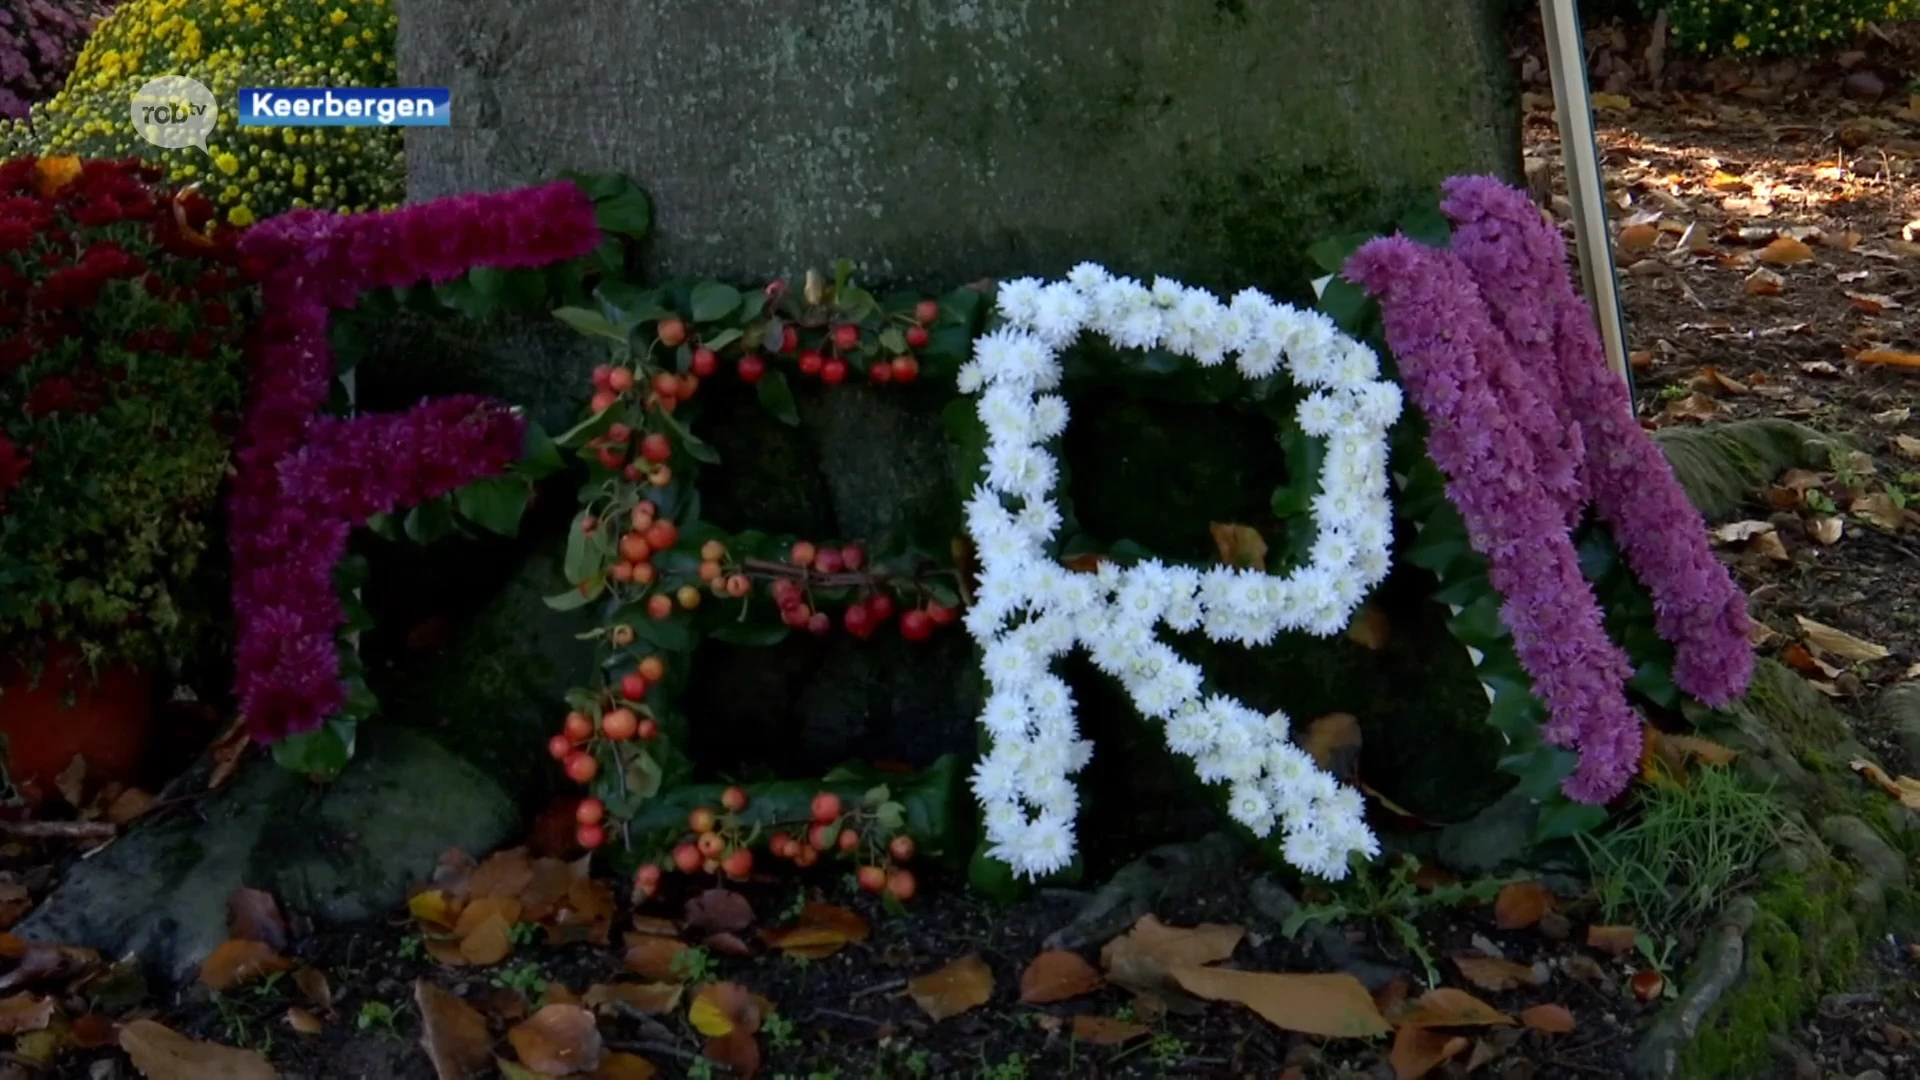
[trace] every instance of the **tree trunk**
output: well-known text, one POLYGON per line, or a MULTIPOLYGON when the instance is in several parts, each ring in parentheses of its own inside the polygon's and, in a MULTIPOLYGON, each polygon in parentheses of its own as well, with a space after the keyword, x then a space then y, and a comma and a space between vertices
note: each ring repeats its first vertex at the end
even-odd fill
POLYGON ((1323 234, 1383 224, 1449 174, 1473 171, 1518 175, 1518 115, 1501 22, 1507 0, 839 0, 601 0, 399 0, 402 83, 451 88, 454 127, 408 132, 409 197, 417 199, 531 183, 565 169, 629 174, 657 200, 658 269, 753 281, 853 258, 871 278, 948 287, 988 274, 1059 273, 1088 258, 1132 274, 1168 274, 1197 284, 1301 291, 1308 275, 1303 250, 1323 234))

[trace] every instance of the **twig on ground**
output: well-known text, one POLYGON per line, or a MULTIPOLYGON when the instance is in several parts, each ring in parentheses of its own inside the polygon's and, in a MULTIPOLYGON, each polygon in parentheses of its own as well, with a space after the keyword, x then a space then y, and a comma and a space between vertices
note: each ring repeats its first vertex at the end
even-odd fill
POLYGON ((904 977, 875 984, 862 988, 851 993, 848 998, 849 1002, 873 995, 886 993, 903 989, 907 986, 908 980, 904 977))
MULTIPOLYGON (((702 1056, 670 1044, 652 1041, 614 1041, 610 1040, 603 1043, 607 1048, 613 1051, 645 1055, 651 1054, 671 1057, 683 1061, 694 1061, 702 1056)), ((714 1071, 729 1074, 733 1072, 730 1067, 718 1062, 712 1062, 714 1071)))
POLYGON ((120 827, 108 822, 58 821, 25 821, 21 822, 0 822, 0 835, 26 839, 68 839, 72 840, 109 839, 118 834, 120 827))

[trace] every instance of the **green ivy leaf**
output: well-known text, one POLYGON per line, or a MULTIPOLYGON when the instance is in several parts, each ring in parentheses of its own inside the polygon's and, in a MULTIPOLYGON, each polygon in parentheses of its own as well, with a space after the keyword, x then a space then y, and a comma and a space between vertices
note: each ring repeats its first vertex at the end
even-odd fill
POLYGON ((578 307, 564 307, 553 310, 554 316, 580 333, 601 338, 624 345, 629 341, 629 330, 613 323, 598 312, 578 307))
POLYGON ((314 731, 288 737, 273 745, 273 756, 277 764, 290 771, 318 778, 329 779, 339 774, 351 760, 355 746, 357 723, 336 718, 314 731))
POLYGON ((650 799, 659 793, 664 777, 661 767, 644 747, 638 747, 624 769, 629 797, 650 799))
POLYGON ((890 354, 895 355, 906 353, 908 348, 904 335, 898 327, 888 327, 880 334, 880 342, 883 349, 890 354))
POLYGON ((1403 215, 1398 223, 1398 230, 1407 237, 1429 246, 1444 249, 1450 245, 1452 223, 1441 210, 1438 195, 1428 195, 1403 215))
POLYGON ((404 538, 399 524, 390 514, 376 514, 367 519, 365 526, 376 535, 384 539, 392 541, 398 541, 404 538))
POLYGON ((583 510, 574 519, 570 528, 563 566, 566 577, 571 584, 578 585, 598 575, 604 563, 610 541, 606 538, 604 530, 597 528, 589 532, 584 526, 589 514, 583 510))
POLYGON ((710 350, 718 351, 733 343, 742 337, 742 331, 736 328, 731 328, 702 339, 701 344, 710 350))
POLYGON ((428 501, 413 508, 407 513, 404 523, 406 537, 418 544, 429 544, 452 533, 454 528, 451 501, 445 496, 428 501))
POLYGON ((604 579, 594 578, 585 594, 578 588, 569 589, 564 592, 546 597, 544 601, 549 608, 561 612, 577 610, 586 606, 598 599, 604 589, 604 579))
POLYGON ((1336 277, 1328 283, 1319 300, 1318 309, 1349 335, 1365 338, 1364 328, 1368 321, 1373 302, 1363 289, 1342 277, 1336 277))
POLYGON ((540 479, 563 470, 566 464, 555 442, 540 424, 529 422, 526 428, 526 435, 522 458, 518 464, 518 470, 524 475, 534 479, 540 479))
POLYGON ((707 280, 695 285, 691 293, 690 307, 693 319, 698 322, 713 322, 731 315, 739 308, 742 298, 740 292, 733 287, 717 281, 707 280))
POLYGON ((1289 518, 1307 514, 1311 509, 1312 501, 1319 493, 1319 478, 1326 451, 1326 441, 1306 435, 1290 417, 1282 426, 1280 438, 1291 482, 1275 489, 1271 503, 1273 513, 1279 518, 1289 518))
POLYGON ((663 620, 655 620, 648 615, 643 604, 633 604, 622 608, 615 620, 632 625, 637 640, 650 643, 655 649, 673 652, 686 652, 692 649, 695 637, 691 620, 683 611, 663 620))
POLYGON ((1546 842, 1591 832, 1607 822, 1608 814, 1604 806, 1577 803, 1563 797, 1546 802, 1535 824, 1534 837, 1537 842, 1546 842))
POLYGON ((456 505, 463 516, 483 528, 503 536, 517 535, 520 522, 529 501, 531 486, 524 477, 505 476, 479 480, 460 488, 455 494, 456 505))
POLYGON ((656 415, 675 433, 681 448, 695 460, 710 464, 718 464, 721 460, 718 451, 694 435, 682 424, 670 414, 663 411, 656 415))
POLYGON ((758 400, 768 413, 789 426, 798 426, 799 420, 795 401, 784 372, 774 369, 766 372, 755 388, 758 400))
POLYGON ((1325 238, 1308 248, 1308 257, 1326 273, 1337 274, 1356 250, 1367 242, 1375 238, 1376 234, 1358 232, 1325 238))
POLYGON ((629 281, 611 280, 601 282, 595 292, 602 303, 611 307, 618 312, 625 323, 635 325, 658 321, 674 314, 664 305, 665 297, 660 290, 643 288, 629 281))

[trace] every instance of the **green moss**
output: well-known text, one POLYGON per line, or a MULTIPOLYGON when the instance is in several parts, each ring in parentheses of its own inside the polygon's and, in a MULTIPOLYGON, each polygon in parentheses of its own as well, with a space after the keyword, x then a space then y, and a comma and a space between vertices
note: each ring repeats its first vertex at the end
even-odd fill
POLYGON ((1766 485, 1790 467, 1817 468, 1827 467, 1836 441, 1808 427, 1789 421, 1770 418, 1740 421, 1700 428, 1669 428, 1655 435, 1691 501, 1711 520, 1724 517, 1742 508, 1752 490, 1766 485))
POLYGON ((1682 1077, 1719 1078, 1762 1075, 1773 1055, 1768 1036, 1792 1028, 1823 994, 1846 984, 1858 963, 1863 935, 1847 911, 1846 899, 1853 875, 1845 865, 1832 863, 1806 875, 1777 874, 1758 896, 1759 914, 1746 937, 1745 978, 1710 1011, 1682 1059, 1682 1077))
POLYGON ((1852 736, 1846 718, 1802 678, 1778 662, 1763 659, 1758 662, 1745 699, 1734 706, 1782 737, 1800 761, 1809 768, 1820 772, 1830 749, 1852 736))

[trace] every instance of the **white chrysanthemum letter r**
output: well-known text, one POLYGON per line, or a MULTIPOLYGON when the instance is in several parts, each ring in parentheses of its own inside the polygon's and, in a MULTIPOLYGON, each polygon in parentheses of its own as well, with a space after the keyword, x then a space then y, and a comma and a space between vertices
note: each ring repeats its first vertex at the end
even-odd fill
POLYGON ((1367 592, 1388 575, 1391 537, 1386 434, 1402 410, 1400 388, 1381 378, 1377 355, 1316 312, 1298 310, 1249 288, 1227 301, 1161 278, 1150 287, 1086 263, 1060 283, 1022 279, 1001 284, 996 302, 1002 326, 976 340, 973 359, 960 370, 961 392, 974 395, 988 436, 986 476, 967 505, 968 528, 983 568, 966 625, 982 647, 990 694, 981 719, 994 743, 972 773, 993 854, 1023 876, 1037 877, 1066 866, 1075 853, 1076 774, 1091 757, 1091 745, 1079 737, 1071 691, 1050 669, 1053 658, 1083 647, 1101 670, 1120 680, 1143 715, 1164 724, 1169 747, 1192 758, 1204 781, 1228 784, 1230 814, 1261 837, 1282 830, 1285 857, 1301 869, 1333 879, 1345 877, 1351 852, 1378 853, 1358 792, 1340 784, 1290 741, 1287 715, 1261 713, 1227 696, 1204 694, 1204 673, 1159 638, 1160 625, 1255 647, 1293 630, 1327 637, 1342 632, 1367 592), (1313 512, 1318 531, 1308 564, 1284 576, 1222 566, 1203 570, 1148 561, 1126 569, 1106 562, 1092 575, 1068 571, 1050 555, 1062 518, 1052 498, 1059 468, 1048 447, 1069 422, 1057 355, 1090 329, 1122 349, 1163 349, 1208 367, 1232 361, 1245 377, 1258 380, 1283 369, 1308 393, 1295 414, 1303 431, 1328 442, 1313 512))

